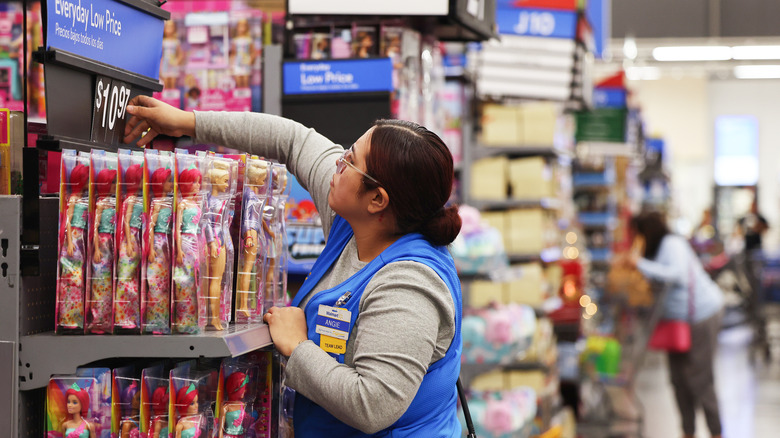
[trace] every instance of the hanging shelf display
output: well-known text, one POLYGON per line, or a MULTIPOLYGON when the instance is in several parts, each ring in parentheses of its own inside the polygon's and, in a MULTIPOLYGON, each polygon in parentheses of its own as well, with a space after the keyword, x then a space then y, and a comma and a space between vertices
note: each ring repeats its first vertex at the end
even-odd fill
POLYGON ((572 5, 572 9, 556 9, 515 7, 511 5, 498 5, 495 18, 501 40, 485 43, 477 55, 477 93, 484 98, 494 98, 539 99, 565 102, 572 110, 591 107, 592 95, 593 39, 592 30, 583 12, 576 9, 576 5, 572 5))

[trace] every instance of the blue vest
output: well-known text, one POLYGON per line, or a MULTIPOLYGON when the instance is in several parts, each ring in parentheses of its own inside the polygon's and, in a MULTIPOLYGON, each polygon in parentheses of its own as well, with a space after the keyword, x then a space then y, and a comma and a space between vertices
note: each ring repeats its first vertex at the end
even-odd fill
MULTIPOLYGON (((362 293, 374 274, 388 263, 404 260, 418 261, 433 269, 447 285, 453 298, 455 309, 455 335, 445 356, 431 365, 428 369, 415 396, 406 412, 390 427, 373 435, 377 437, 435 437, 448 438, 461 436, 461 426, 457 416, 457 395, 456 382, 459 376, 462 345, 461 336, 462 300, 459 280, 452 258, 445 247, 435 247, 421 235, 416 233, 403 236, 351 277, 336 287, 316 293, 303 309, 306 315, 309 339, 320 345, 320 335, 315 332, 316 321, 319 305, 334 306, 338 299, 349 290, 351 298, 341 307, 351 311, 350 331, 354 326, 358 316, 362 293)), ((295 398, 294 413, 295 436, 304 438, 330 436, 342 438, 365 437, 370 436, 347 425, 310 400, 298 393, 295 398)), ((336 216, 330 231, 327 244, 295 298, 292 305, 299 306, 303 299, 321 279, 340 255, 353 234, 351 226, 341 216, 336 216)), ((336 355, 340 363, 344 363, 344 355, 336 355)))

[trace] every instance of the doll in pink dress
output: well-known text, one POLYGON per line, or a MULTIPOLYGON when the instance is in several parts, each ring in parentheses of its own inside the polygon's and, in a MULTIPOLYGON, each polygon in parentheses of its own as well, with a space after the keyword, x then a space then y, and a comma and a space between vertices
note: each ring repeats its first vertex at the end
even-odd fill
POLYGON ((143 203, 140 191, 142 179, 143 170, 140 164, 133 164, 126 169, 124 183, 126 191, 126 197, 122 203, 120 215, 120 222, 117 243, 119 253, 117 271, 115 303, 115 326, 124 329, 132 330, 140 327, 140 263, 142 254, 141 235, 143 224, 143 203))
POLYGON ((94 183, 97 194, 92 232, 93 238, 91 262, 90 296, 89 301, 88 330, 93 333, 111 333, 113 321, 112 314, 113 287, 114 281, 114 236, 116 224, 116 200, 114 196, 115 192, 117 171, 113 169, 104 169, 99 172, 94 183))
POLYGON ((85 232, 87 225, 88 210, 87 185, 89 174, 89 167, 82 164, 76 164, 69 176, 69 183, 65 210, 61 219, 60 239, 61 245, 59 257, 58 312, 58 328, 71 329, 79 329, 84 327, 84 286, 86 245, 85 232))
POLYGON ((172 170, 167 168, 159 168, 152 173, 150 186, 153 196, 150 206, 150 217, 148 227, 148 249, 146 276, 147 286, 146 291, 147 295, 144 322, 146 332, 155 333, 165 333, 169 331, 170 319, 171 269, 171 230, 172 208, 172 170))
POLYGON ((202 179, 200 171, 194 167, 181 172, 178 179, 178 185, 182 198, 176 207, 176 221, 174 230, 175 254, 175 259, 173 271, 174 295, 173 318, 173 329, 179 333, 196 333, 200 332, 199 319, 199 284, 200 254, 202 250, 199 239, 202 208, 198 199, 202 179))

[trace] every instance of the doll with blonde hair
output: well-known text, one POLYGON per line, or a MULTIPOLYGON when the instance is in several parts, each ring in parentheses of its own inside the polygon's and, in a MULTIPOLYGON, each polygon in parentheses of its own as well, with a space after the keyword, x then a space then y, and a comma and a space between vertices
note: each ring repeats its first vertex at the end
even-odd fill
MULTIPOLYGON (((269 163, 262 160, 250 160, 247 165, 246 172, 246 182, 244 186, 242 223, 242 259, 239 269, 237 284, 236 302, 236 310, 237 320, 244 320, 250 317, 250 308, 249 297, 261 289, 252 284, 253 277, 256 283, 257 275, 263 278, 262 265, 257 268, 260 272, 255 271, 259 249, 265 246, 264 233, 259 233, 262 220, 262 213, 267 195, 269 163)), ((258 308, 256 313, 261 316, 264 309, 258 308)), ((262 298, 256 302, 262 307, 262 298)))
POLYGON ((226 216, 229 206, 230 196, 223 196, 230 189, 230 163, 215 159, 212 163, 212 168, 207 171, 206 175, 211 187, 206 203, 206 210, 203 215, 206 222, 204 229, 207 246, 208 261, 207 266, 207 286, 206 295, 208 302, 208 319, 207 326, 219 330, 224 329, 220 311, 223 290, 222 281, 226 266, 230 235, 226 228, 226 216))

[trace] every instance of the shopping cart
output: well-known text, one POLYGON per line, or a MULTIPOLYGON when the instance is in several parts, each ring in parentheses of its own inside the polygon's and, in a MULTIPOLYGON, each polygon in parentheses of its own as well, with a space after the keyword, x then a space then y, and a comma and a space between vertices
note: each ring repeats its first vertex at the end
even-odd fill
POLYGON ((612 294, 605 296, 600 300, 598 314, 598 325, 600 333, 609 335, 618 340, 622 348, 619 371, 614 375, 605 375, 596 371, 589 361, 584 361, 580 373, 580 416, 577 427, 577 435, 582 438, 625 438, 642 436, 644 415, 643 407, 635 392, 636 375, 644 359, 650 337, 662 313, 662 304, 668 291, 667 287, 659 283, 652 283, 653 303, 645 307, 630 306, 626 294, 612 294))

